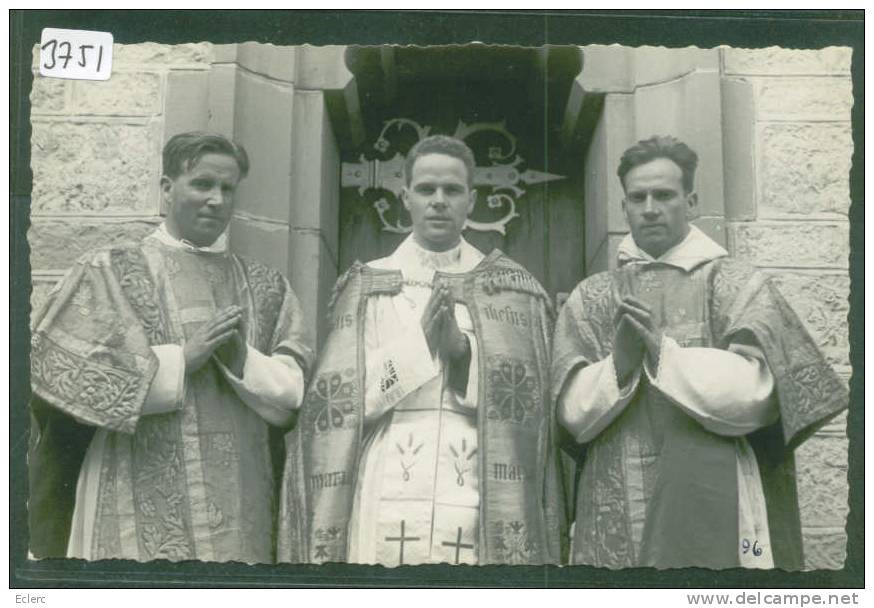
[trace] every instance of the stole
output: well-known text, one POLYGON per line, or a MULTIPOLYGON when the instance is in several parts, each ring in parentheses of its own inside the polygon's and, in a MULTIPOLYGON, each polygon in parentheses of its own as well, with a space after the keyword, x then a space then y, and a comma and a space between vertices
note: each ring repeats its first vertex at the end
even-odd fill
MULTIPOLYGON (((435 273, 435 281, 448 283, 456 300, 468 307, 479 346, 479 389, 477 413, 480 481, 479 563, 535 564, 560 562, 565 535, 564 492, 561 482, 556 441, 557 429, 548 382, 548 341, 551 328, 548 296, 528 272, 495 250, 468 274, 435 273)), ((347 560, 348 532, 362 446, 364 383, 363 321, 368 298, 399 293, 403 282, 401 272, 376 270, 356 262, 337 282, 330 312, 333 325, 302 406, 296 428, 287 437, 287 456, 280 519, 279 562, 342 562, 347 560)))

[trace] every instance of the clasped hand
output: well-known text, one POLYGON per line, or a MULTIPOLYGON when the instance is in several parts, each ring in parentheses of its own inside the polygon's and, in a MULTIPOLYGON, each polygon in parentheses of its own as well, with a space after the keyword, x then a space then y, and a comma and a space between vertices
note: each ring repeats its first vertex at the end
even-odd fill
POLYGON ((620 384, 624 383, 628 378, 640 365, 645 354, 648 359, 648 363, 652 369, 657 369, 661 339, 661 330, 655 327, 652 317, 651 310, 647 304, 632 296, 626 296, 619 300, 614 319, 613 358, 620 384))
POLYGON ((467 339, 458 326, 455 315, 455 302, 447 285, 437 285, 433 290, 422 316, 421 323, 429 348, 432 353, 436 352, 451 362, 465 358, 468 354, 470 346, 467 339))
POLYGON ((186 367, 186 373, 192 373, 200 369, 209 359, 215 353, 236 377, 242 377, 246 356, 246 345, 243 336, 243 312, 241 307, 234 305, 221 310, 210 320, 205 323, 187 340, 183 349, 186 367))

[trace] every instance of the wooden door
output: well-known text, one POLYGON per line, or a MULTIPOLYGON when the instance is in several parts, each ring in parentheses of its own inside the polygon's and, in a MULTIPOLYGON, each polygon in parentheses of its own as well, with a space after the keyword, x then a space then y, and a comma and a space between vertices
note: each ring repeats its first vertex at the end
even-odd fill
POLYGON ((489 55, 420 52, 417 56, 394 55, 394 92, 386 94, 387 84, 361 70, 359 75, 364 102, 362 112, 368 137, 362 147, 344 152, 341 179, 339 271, 344 271, 356 258, 364 262, 390 254, 407 235, 411 221, 397 195, 402 187, 402 159, 415 142, 429 134, 456 135, 467 142, 476 157, 475 186, 479 197, 463 237, 486 254, 497 247, 532 272, 553 297, 571 290, 584 276, 583 154, 559 149, 556 136, 561 116, 554 116, 562 106, 548 95, 555 84, 536 76, 536 60, 516 49, 516 55, 499 52, 489 55))

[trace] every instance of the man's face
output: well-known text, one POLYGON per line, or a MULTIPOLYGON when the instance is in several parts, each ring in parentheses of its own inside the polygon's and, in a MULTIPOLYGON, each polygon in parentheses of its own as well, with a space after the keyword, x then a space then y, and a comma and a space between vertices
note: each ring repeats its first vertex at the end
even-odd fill
POLYGON ((172 235, 200 247, 211 245, 223 233, 231 218, 234 200, 234 193, 240 178, 240 171, 236 160, 231 156, 221 154, 209 153, 202 156, 196 164, 189 167, 176 178, 162 177, 161 184, 162 194, 168 206, 167 228, 172 235))
POLYGON ((644 251, 655 258, 660 256, 685 238, 689 230, 689 221, 694 218, 694 214, 697 207, 697 194, 693 192, 686 193, 683 184, 681 167, 668 158, 658 158, 633 168, 625 175, 623 208, 635 243, 644 251))
POLYGON ((458 242, 468 216, 472 210, 476 199, 476 192, 468 187, 467 168, 462 160, 445 154, 433 153, 418 157, 413 166, 409 185, 404 188, 402 196, 405 207, 411 214, 414 235, 418 243, 427 249, 435 251, 443 251, 455 246, 458 242))

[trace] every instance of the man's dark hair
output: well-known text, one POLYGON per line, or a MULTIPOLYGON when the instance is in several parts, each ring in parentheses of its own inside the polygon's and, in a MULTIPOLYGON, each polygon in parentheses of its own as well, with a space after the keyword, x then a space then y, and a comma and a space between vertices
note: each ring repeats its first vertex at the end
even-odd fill
POLYGON ((406 156, 404 167, 405 184, 409 186, 411 182, 412 172, 415 162, 419 157, 429 154, 442 154, 456 158, 463 162, 467 170, 468 186, 472 187, 475 164, 474 153, 461 139, 444 135, 433 135, 424 138, 415 144, 406 156))
POLYGON ((163 169, 163 175, 173 179, 197 164, 202 157, 207 154, 220 154, 229 156, 235 159, 240 171, 240 179, 246 177, 250 167, 248 156, 242 145, 236 143, 222 135, 214 133, 195 131, 175 135, 165 144, 162 155, 163 169))
POLYGON ((666 158, 677 164, 682 170, 682 178, 684 190, 688 194, 694 190, 694 177, 698 162, 698 155, 684 143, 672 136, 653 136, 648 139, 642 140, 624 152, 620 161, 617 173, 624 189, 625 189, 625 176, 633 168, 642 165, 659 158, 666 158))

